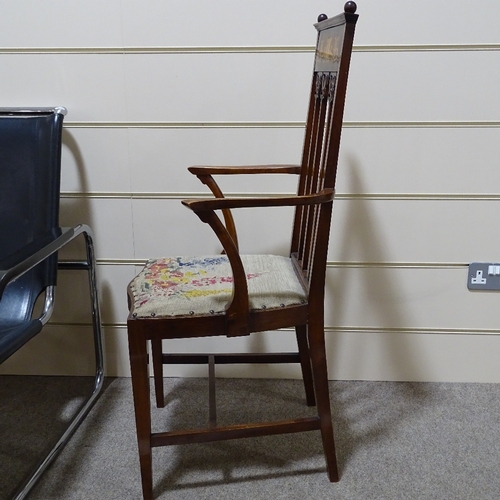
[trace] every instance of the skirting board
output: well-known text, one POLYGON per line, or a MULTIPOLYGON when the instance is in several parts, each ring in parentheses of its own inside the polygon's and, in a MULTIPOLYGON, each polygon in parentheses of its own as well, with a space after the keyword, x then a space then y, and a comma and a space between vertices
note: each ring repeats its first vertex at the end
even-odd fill
MULTIPOLYGON (((376 331, 326 331, 329 379, 342 380, 415 381, 428 382, 465 382, 500 383, 500 336, 484 334, 407 333, 376 331)), ((0 374, 39 375, 93 375, 93 351, 90 328, 83 326, 47 326, 45 330, 8 360, 0 366, 0 374)), ((209 338, 195 341, 197 350, 209 352, 262 351, 290 350, 294 348, 294 333, 290 331, 262 333, 239 339, 209 338)), ((108 376, 125 377, 130 376, 129 367, 126 328, 121 326, 105 327, 106 371, 108 376)), ((224 377, 272 378, 300 378, 300 371, 296 365, 222 365, 217 367, 217 375, 224 377)), ((206 367, 173 365, 164 367, 165 377, 203 377, 207 375, 206 367)), ((176 341, 165 345, 165 349, 170 352, 193 351, 194 342, 176 341)))

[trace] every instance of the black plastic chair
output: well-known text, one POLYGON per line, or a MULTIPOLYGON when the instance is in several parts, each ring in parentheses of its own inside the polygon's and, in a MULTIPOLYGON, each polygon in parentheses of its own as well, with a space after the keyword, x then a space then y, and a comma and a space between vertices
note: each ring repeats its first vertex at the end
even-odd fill
POLYGON ((73 433, 83 420, 96 400, 103 385, 104 363, 102 330, 96 281, 92 230, 84 224, 68 228, 59 228, 59 209, 62 129, 66 108, 12 109, 0 108, 0 363, 2 363, 41 331, 53 312, 56 281, 58 268, 88 271, 95 352, 96 369, 93 390, 55 445, 18 489, 13 498, 17 500, 24 499, 41 475, 68 441, 73 433), (86 251, 86 260, 58 262, 57 251, 80 235, 84 236, 86 251), (35 305, 39 297, 45 300, 39 317, 34 317, 35 305))

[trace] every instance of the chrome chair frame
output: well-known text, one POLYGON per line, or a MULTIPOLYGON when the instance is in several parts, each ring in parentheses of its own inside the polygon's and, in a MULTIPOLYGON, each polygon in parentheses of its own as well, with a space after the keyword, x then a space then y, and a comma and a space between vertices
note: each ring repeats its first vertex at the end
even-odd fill
MULTIPOLYGON (((96 279, 96 265, 93 233, 89 226, 82 224, 73 227, 58 228, 57 235, 39 244, 36 250, 30 254, 30 245, 21 249, 14 254, 0 261, 0 300, 8 285, 56 253, 69 243, 82 235, 85 241, 86 258, 82 260, 62 261, 57 262, 57 268, 63 270, 82 270, 87 271, 89 284, 95 359, 95 372, 92 392, 82 404, 59 439, 39 462, 29 476, 19 485, 12 498, 14 500, 22 500, 26 497, 46 470, 66 444, 87 415, 96 401, 103 387, 105 366, 103 333, 96 279)), ((42 325, 46 325, 50 318, 54 309, 55 285, 48 285, 45 290, 45 299, 41 314, 38 319, 42 325)), ((66 115, 66 108, 38 108, 34 109, 14 108, 0 108, 0 114, 21 114, 54 113, 66 115)), ((13 354, 9 351, 4 353, 0 361, 1 363, 13 354)))

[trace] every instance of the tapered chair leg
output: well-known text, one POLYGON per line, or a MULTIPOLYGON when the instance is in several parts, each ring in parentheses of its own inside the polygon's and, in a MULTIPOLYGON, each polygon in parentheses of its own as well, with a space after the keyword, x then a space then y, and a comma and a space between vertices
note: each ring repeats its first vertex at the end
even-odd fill
POLYGON ((323 325, 310 325, 308 331, 309 347, 311 358, 317 409, 321 424, 321 431, 323 447, 327 466, 328 475, 331 482, 337 482, 339 478, 336 456, 331 413, 328 382, 325 343, 323 325))
POLYGON ((152 359, 156 404, 158 408, 163 408, 165 405, 164 389, 163 378, 162 343, 161 339, 154 339, 151 341, 152 349, 152 359))
POLYGON ((131 367, 132 387, 134 403, 137 434, 141 477, 143 494, 144 500, 153 500, 152 471, 151 425, 151 414, 150 391, 147 356, 146 340, 137 332, 133 332, 129 326, 129 350, 131 367))
POLYGON ((306 402, 308 406, 315 406, 315 399, 310 357, 308 340, 307 337, 307 325, 296 326, 296 334, 302 374, 306 397, 306 402))

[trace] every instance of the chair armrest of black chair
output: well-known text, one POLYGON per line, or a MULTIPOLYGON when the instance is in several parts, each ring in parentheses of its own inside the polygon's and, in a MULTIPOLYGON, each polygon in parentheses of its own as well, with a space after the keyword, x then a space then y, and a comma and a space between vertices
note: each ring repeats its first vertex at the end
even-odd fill
POLYGON ((75 227, 69 227, 61 228, 61 234, 58 236, 45 236, 27 245, 18 251, 15 254, 0 261, 0 300, 7 285, 58 251, 67 244, 82 233, 92 234, 91 230, 86 224, 81 224, 75 227))

